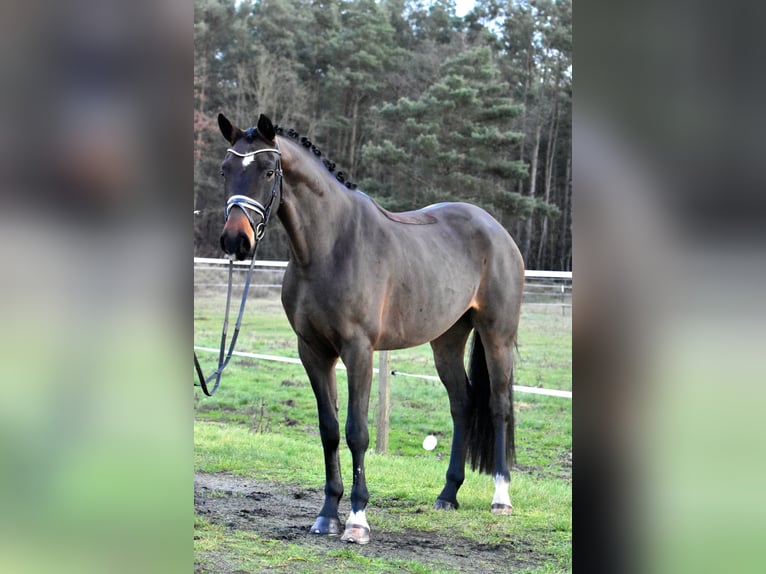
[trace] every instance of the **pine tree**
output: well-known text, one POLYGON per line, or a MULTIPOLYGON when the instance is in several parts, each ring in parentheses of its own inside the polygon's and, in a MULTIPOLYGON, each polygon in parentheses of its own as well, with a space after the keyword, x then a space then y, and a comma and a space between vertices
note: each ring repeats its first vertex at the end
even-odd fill
POLYGON ((460 53, 443 64, 440 77, 416 100, 404 98, 395 103, 386 104, 377 110, 379 142, 365 146, 363 153, 370 170, 362 185, 391 209, 409 209, 444 200, 472 202, 483 206, 501 219, 529 215, 540 204, 513 192, 515 180, 526 175, 527 165, 514 159, 520 134, 511 130, 511 126, 521 110, 508 96, 510 88, 501 79, 488 48, 477 48, 460 53))
MULTIPOLYGON (((464 18, 455 17, 454 0, 195 0, 194 140, 195 144, 195 208, 203 212, 195 218, 195 248, 198 255, 218 255, 222 202, 219 173, 221 142, 215 119, 222 110, 239 125, 251 125, 259 112, 312 137, 354 180, 392 209, 408 209, 443 200, 467 200, 488 208, 527 247, 528 263, 547 268, 571 267, 571 0, 478 0, 473 11, 464 18), (554 219, 558 206, 564 215, 554 219)), ((285 257, 277 225, 262 248, 264 257, 285 257)))
POLYGON ((366 125, 364 112, 386 91, 388 74, 396 65, 403 52, 394 42, 394 30, 385 8, 373 0, 355 0, 340 3, 341 26, 329 43, 331 58, 328 68, 324 96, 328 118, 327 123, 332 129, 332 139, 340 144, 337 154, 349 173, 354 175, 358 161, 358 154, 366 125))

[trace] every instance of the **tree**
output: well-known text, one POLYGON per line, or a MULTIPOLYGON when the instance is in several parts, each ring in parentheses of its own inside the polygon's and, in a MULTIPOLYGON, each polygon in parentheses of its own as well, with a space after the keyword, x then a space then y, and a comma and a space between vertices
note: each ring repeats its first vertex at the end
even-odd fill
POLYGON ((195 253, 202 255, 213 254, 214 244, 209 239, 220 230, 221 204, 215 201, 218 181, 213 175, 217 173, 212 156, 214 129, 216 125, 214 110, 222 106, 222 93, 219 86, 219 78, 229 75, 226 69, 229 60, 222 58, 228 47, 227 41, 236 13, 234 0, 195 0, 195 21, 194 25, 195 43, 194 87, 194 209, 200 213, 195 217, 194 234, 195 253))
POLYGON ((513 191, 513 182, 526 174, 526 165, 512 158, 520 134, 509 129, 521 109, 508 96, 508 85, 501 80, 488 48, 477 48, 461 53, 443 64, 441 77, 416 100, 404 98, 376 109, 379 143, 367 144, 362 152, 369 171, 363 185, 391 209, 410 209, 438 201, 468 201, 484 206, 501 220, 530 214, 536 208, 543 207, 513 191))
MULTIPOLYGON (((530 165, 529 177, 518 181, 518 192, 542 202, 566 207, 563 215, 564 227, 555 227, 555 234, 570 233, 567 226, 571 224, 569 213, 571 209, 567 194, 571 192, 566 175, 567 165, 571 165, 571 25, 571 0, 513 0, 505 4, 490 0, 481 0, 469 18, 469 29, 475 31, 490 28, 498 30, 497 42, 500 67, 515 96, 524 105, 524 113, 520 114, 516 127, 522 134, 518 151, 518 159, 530 165)), ((550 224, 551 212, 540 211, 513 227, 516 235, 520 240, 526 266, 544 268, 558 258, 554 253, 559 243, 550 224)))
POLYGON ((404 52, 394 44, 394 30, 384 8, 373 0, 357 0, 341 3, 341 27, 329 43, 331 58, 327 74, 325 90, 325 109, 333 114, 325 122, 330 127, 332 140, 339 142, 338 156, 344 163, 348 172, 354 174, 357 166, 359 149, 363 138, 365 123, 362 112, 378 99, 379 95, 386 90, 385 80, 389 71, 393 69, 404 52))
POLYGON ((449 44, 453 39, 454 35, 462 30, 464 26, 463 20, 455 15, 456 8, 454 0, 433 0, 427 3, 420 1, 413 2, 409 18, 414 35, 420 41, 427 39, 435 41, 440 44, 449 44))
MULTIPOLYGON (((199 255, 217 255, 223 203, 219 172, 223 144, 214 118, 223 110, 240 125, 251 125, 258 113, 266 113, 276 122, 306 134, 366 191, 392 209, 408 209, 443 200, 465 200, 480 204, 495 214, 523 246, 528 267, 571 269, 571 0, 479 0, 474 10, 463 19, 455 15, 455 0, 195 0, 194 138, 195 208, 202 211, 195 219, 195 252, 199 255)), ((258 256, 284 258, 288 250, 276 219, 258 256)))

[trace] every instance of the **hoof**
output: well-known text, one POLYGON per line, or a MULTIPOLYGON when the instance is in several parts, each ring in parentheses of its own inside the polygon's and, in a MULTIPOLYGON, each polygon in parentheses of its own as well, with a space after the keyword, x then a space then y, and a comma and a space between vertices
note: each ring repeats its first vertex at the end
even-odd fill
POLYGON ((370 543, 370 531, 368 527, 357 525, 347 526, 341 538, 341 541, 362 545, 370 543))
POLYGON ((456 510, 459 508, 459 504, 456 502, 453 503, 444 499, 438 498, 434 505, 434 509, 441 510, 456 510))
POLYGON ((491 504, 491 511, 493 514, 508 515, 512 514, 513 509, 512 505, 498 504, 491 504))
POLYGON ((338 517, 332 518, 319 516, 309 531, 313 534, 332 535, 337 535, 340 531, 340 521, 338 517))

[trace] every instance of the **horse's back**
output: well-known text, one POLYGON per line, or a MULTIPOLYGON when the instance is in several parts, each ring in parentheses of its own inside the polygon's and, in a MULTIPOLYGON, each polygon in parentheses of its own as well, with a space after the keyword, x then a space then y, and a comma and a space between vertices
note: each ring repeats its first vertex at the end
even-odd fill
POLYGON ((384 325, 383 341, 392 348, 410 345, 405 333, 418 334, 416 344, 428 341, 442 334, 469 311, 500 318, 517 313, 523 287, 523 262, 519 249, 507 231, 486 211, 472 204, 452 202, 432 205, 412 213, 421 218, 433 218, 433 223, 426 225, 403 225, 393 221, 386 225, 391 231, 387 239, 386 268, 379 268, 376 277, 385 280, 385 309, 380 315, 384 325))
MULTIPOLYGON (((491 215, 483 209, 473 204, 458 202, 445 202, 432 205, 412 213, 417 213, 421 217, 433 217, 439 235, 460 240, 466 254, 471 257, 490 257, 494 259, 506 260, 511 267, 520 267, 523 274, 523 260, 517 245, 506 229, 491 215)), ((455 250, 459 252, 459 246, 451 245, 455 250)))

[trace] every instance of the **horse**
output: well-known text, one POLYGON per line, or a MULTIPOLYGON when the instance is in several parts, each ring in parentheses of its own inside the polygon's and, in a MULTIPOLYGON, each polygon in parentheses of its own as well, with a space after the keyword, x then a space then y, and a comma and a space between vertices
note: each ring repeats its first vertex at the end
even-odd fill
POLYGON ((308 376, 316 400, 325 467, 324 502, 309 532, 332 536, 340 533, 339 503, 344 492, 339 459, 339 411, 335 367, 340 358, 348 372, 348 400, 345 439, 352 456, 353 480, 350 496, 351 509, 340 540, 364 545, 371 540, 366 511, 369 498, 365 470, 365 454, 369 445, 368 412, 375 350, 395 350, 431 343, 436 370, 448 394, 454 429, 445 485, 434 504, 435 509, 458 509, 457 493, 464 480, 467 457, 473 469, 493 476, 495 491, 489 509, 496 514, 511 514, 509 463, 514 461, 513 366, 524 279, 523 256, 509 233, 485 210, 467 203, 449 202, 401 213, 391 213, 347 181, 308 139, 274 124, 261 113, 256 126, 243 131, 219 113, 219 128, 229 146, 220 169, 228 199, 220 247, 233 261, 251 257, 273 208, 287 233, 290 255, 280 297, 290 325, 297 335, 299 356, 308 376), (473 331, 468 373, 465 368, 464 352, 473 331))

